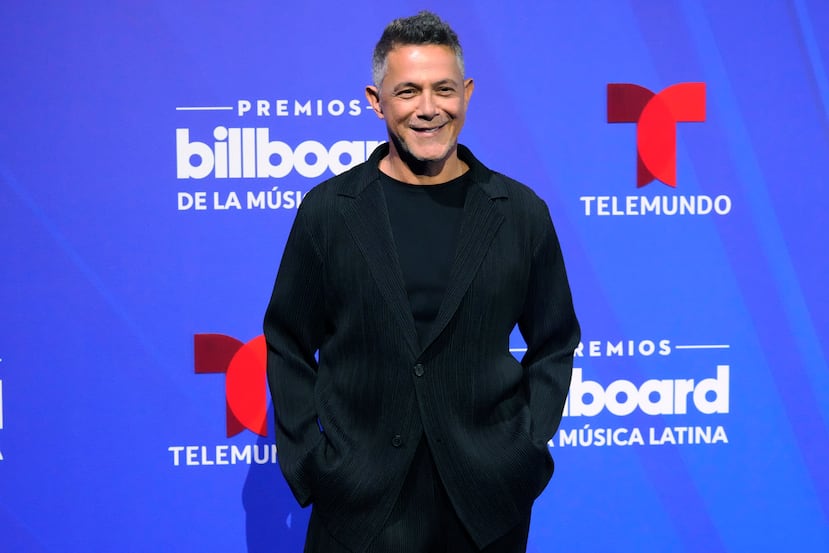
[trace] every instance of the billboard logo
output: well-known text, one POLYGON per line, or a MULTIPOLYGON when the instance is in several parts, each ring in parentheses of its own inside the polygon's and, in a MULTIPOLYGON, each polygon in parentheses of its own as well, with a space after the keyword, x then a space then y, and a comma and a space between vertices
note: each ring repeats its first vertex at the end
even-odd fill
POLYGON ((637 160, 637 187, 645 186, 654 180, 658 180, 671 187, 676 187, 676 125, 680 122, 704 122, 706 115, 706 92, 705 83, 696 82, 692 83, 679 83, 668 87, 656 94, 646 88, 635 84, 613 83, 607 85, 607 123, 636 123, 637 160))
POLYGON ((294 148, 283 141, 270 140, 270 128, 229 128, 218 125, 214 130, 212 144, 191 139, 190 130, 186 128, 176 128, 176 158, 178 179, 204 179, 211 175, 216 179, 261 178, 284 178, 293 171, 306 178, 318 178, 328 170, 337 175, 366 160, 381 141, 357 141, 339 140, 329 148, 315 140, 305 140, 294 148))
POLYGON ((244 343, 232 337, 220 334, 195 334, 194 339, 194 362, 196 374, 225 373, 226 425, 227 438, 234 436, 246 429, 261 436, 267 436, 266 344, 262 335, 244 343))
POLYGON ((718 365, 716 377, 703 379, 697 382, 692 379, 650 379, 638 386, 631 381, 623 379, 616 380, 604 387, 598 382, 582 378, 582 368, 573 368, 573 377, 564 411, 565 416, 597 416, 605 410, 617 416, 628 416, 637 408, 647 415, 664 415, 687 414, 690 402, 701 413, 708 415, 729 412, 730 365, 718 365))

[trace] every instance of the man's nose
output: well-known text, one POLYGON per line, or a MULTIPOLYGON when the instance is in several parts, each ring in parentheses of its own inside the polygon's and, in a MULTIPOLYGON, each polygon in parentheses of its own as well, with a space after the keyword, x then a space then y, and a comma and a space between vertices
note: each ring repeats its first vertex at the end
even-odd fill
POLYGON ((430 120, 438 115, 438 110, 433 93, 426 91, 419 96, 419 100, 417 108, 417 116, 420 118, 430 120))

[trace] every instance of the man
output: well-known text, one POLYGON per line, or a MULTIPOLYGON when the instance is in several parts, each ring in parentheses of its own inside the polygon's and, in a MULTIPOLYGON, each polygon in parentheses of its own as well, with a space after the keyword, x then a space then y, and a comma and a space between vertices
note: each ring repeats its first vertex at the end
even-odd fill
POLYGON ((434 14, 425 12, 393 22, 386 28, 374 52, 374 85, 366 88, 367 97, 378 117, 386 122, 389 139, 366 162, 315 187, 303 200, 287 243, 264 324, 268 347, 268 379, 275 406, 279 463, 300 505, 313 505, 305 552, 525 552, 532 504, 552 475, 553 463, 547 445, 559 425, 571 375, 573 352, 580 337, 560 249, 546 205, 530 189, 483 166, 458 140, 473 89, 473 80, 464 78, 463 54, 455 32, 434 14), (509 352, 509 335, 517 323, 529 348, 520 364, 509 352))

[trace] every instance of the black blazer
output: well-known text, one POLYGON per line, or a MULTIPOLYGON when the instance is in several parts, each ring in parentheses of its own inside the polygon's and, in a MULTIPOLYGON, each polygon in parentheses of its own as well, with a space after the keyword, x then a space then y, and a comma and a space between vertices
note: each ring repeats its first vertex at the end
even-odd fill
POLYGON ((388 144, 379 147, 368 161, 315 187, 303 199, 287 242, 263 326, 268 346, 267 373, 275 410, 279 464, 300 505, 311 503, 334 537, 357 552, 365 549, 397 499, 418 442, 424 433, 438 470, 457 513, 479 547, 503 535, 526 515, 554 471, 547 443, 558 428, 571 376, 573 352, 580 338, 560 248, 546 205, 528 187, 486 168, 462 145, 458 155, 469 165, 473 182, 466 199, 450 281, 430 333, 420 346, 400 269, 379 176, 378 162, 388 151, 388 144), (509 335, 517 323, 529 349, 519 364, 509 351, 509 335))

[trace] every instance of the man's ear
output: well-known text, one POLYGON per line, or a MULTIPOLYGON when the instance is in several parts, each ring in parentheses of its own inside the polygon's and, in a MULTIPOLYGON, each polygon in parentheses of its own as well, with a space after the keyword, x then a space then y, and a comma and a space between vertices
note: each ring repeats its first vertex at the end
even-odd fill
POLYGON ((366 97, 372 108, 376 114, 380 119, 384 119, 384 117, 380 103, 379 89, 375 85, 366 86, 365 93, 366 97))
POLYGON ((469 78, 464 81, 464 91, 465 103, 468 104, 474 90, 474 83, 473 79, 469 78))

